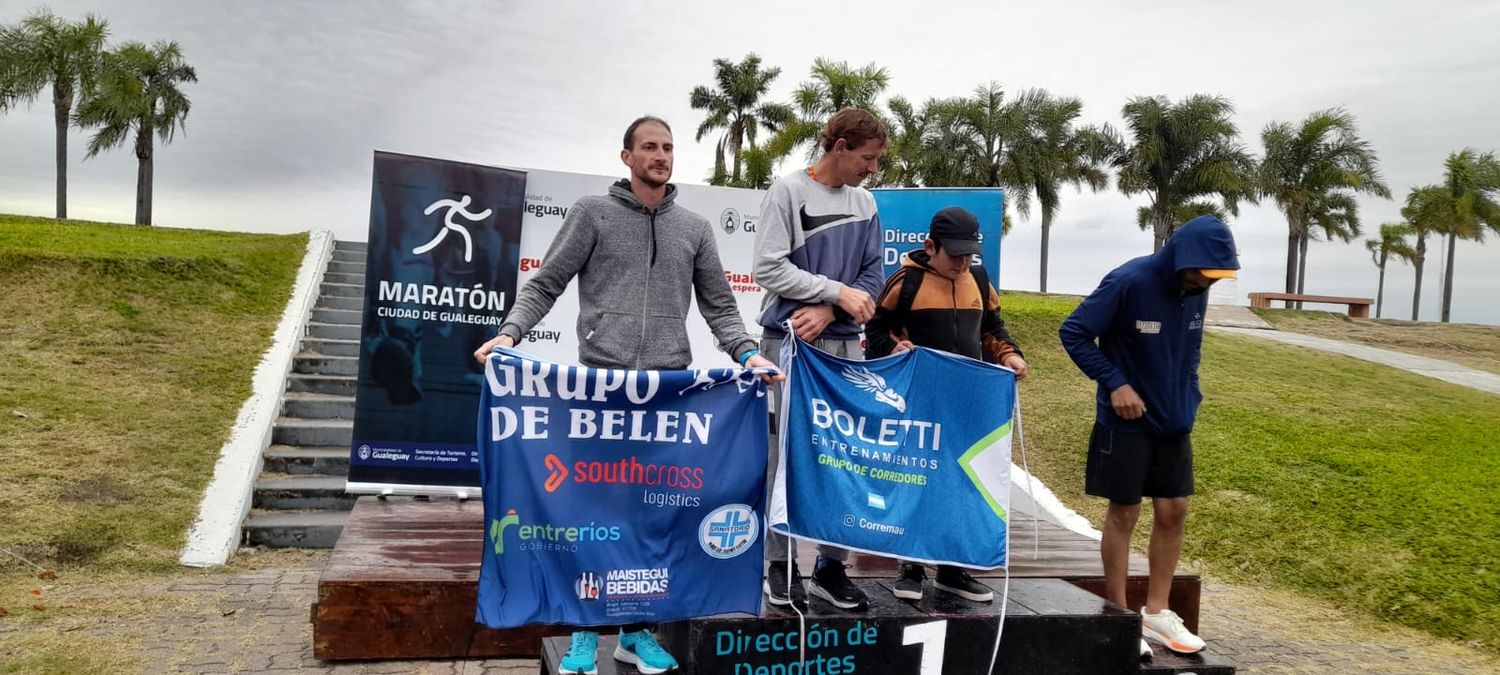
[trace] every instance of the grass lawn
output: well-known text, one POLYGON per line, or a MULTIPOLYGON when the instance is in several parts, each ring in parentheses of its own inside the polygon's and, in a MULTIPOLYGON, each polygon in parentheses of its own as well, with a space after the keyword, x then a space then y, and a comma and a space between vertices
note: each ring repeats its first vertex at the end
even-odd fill
MULTIPOLYGON (((12 615, 3 621, 46 621, 45 586, 87 584, 96 579, 175 570, 177 554, 230 426, 249 390, 251 375, 281 315, 306 244, 306 235, 278 236, 150 228, 0 215, 0 412, 0 547, 57 573, 57 580, 38 580, 36 569, 0 552, 0 605, 12 615)), ((66 659, 89 657, 80 650, 66 659)))
MULTIPOLYGON (((1204 563, 1210 572, 1233 580, 1297 590, 1378 617, 1500 653, 1500 507, 1500 398, 1373 364, 1247 338, 1208 333, 1200 376, 1205 397, 1194 436, 1197 495, 1192 499, 1185 555, 1204 563)), ((1031 467, 1066 502, 1099 524, 1103 501, 1083 495, 1082 478, 1087 438, 1093 415, 1093 385, 1076 370, 1057 341, 1057 327, 1078 302, 1077 298, 1008 292, 1002 297, 1006 321, 1027 354, 1033 374, 1021 387, 1031 467)))
POLYGON ((1254 309, 1255 313, 1279 330, 1353 342, 1376 347, 1444 360, 1500 375, 1500 327, 1474 324, 1450 324, 1393 320, 1352 319, 1342 314, 1318 311, 1271 309, 1254 309))

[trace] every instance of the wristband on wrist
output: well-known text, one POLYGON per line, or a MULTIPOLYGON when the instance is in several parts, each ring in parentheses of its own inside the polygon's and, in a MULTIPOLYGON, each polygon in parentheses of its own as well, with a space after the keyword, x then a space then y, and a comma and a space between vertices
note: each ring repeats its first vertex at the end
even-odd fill
POLYGON ((739 362, 742 367, 745 366, 750 358, 759 354, 761 352, 757 349, 753 348, 741 355, 739 362))

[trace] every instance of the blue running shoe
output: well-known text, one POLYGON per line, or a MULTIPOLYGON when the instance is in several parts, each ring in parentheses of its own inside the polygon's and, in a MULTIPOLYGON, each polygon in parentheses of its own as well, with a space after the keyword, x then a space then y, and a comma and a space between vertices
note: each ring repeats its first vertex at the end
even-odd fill
POLYGON ((619 661, 634 664, 639 672, 648 675, 654 675, 676 669, 678 665, 676 661, 666 650, 662 648, 650 630, 642 630, 626 634, 622 629, 619 639, 619 643, 614 653, 614 658, 619 661))
POLYGON ((586 631, 579 631, 572 634, 569 650, 563 658, 560 664, 559 673, 566 675, 598 675, 597 661, 598 633, 586 631))

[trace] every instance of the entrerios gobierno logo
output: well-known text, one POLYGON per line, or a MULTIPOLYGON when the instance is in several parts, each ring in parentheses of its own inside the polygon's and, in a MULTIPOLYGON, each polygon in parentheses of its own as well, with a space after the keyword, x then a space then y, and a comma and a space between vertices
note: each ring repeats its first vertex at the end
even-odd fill
POLYGON ((549 493, 557 491, 571 477, 573 483, 586 484, 618 484, 693 490, 701 490, 704 485, 704 469, 700 467, 643 463, 634 455, 619 460, 603 461, 578 460, 569 468, 565 462, 555 454, 548 454, 544 459, 544 466, 549 473, 542 487, 549 493))
POLYGON ((518 541, 522 550, 557 550, 576 551, 579 544, 620 541, 622 535, 620 526, 601 524, 593 521, 582 525, 556 525, 548 523, 522 523, 519 515, 515 509, 509 509, 504 517, 491 520, 488 533, 496 555, 503 555, 506 551, 506 538, 509 533, 518 541))

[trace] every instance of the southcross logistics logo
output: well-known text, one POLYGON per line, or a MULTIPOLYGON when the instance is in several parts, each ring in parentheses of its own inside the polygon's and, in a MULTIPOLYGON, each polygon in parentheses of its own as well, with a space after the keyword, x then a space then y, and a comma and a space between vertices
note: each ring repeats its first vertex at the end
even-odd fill
POLYGON ((622 536, 621 527, 590 522, 585 525, 556 525, 548 523, 522 523, 516 509, 508 509, 504 518, 492 519, 489 529, 495 555, 504 555, 508 530, 515 529, 514 536, 524 549, 538 549, 576 551, 579 544, 619 541, 622 536))
POLYGON ((555 491, 561 486, 568 476, 568 471, 564 463, 554 454, 548 454, 545 458, 544 463, 550 474, 544 485, 545 490, 550 493, 555 491))
POLYGON ((579 460, 570 467, 555 454, 547 454, 544 459, 544 467, 549 473, 542 487, 549 493, 555 492, 570 480, 580 485, 593 484, 614 484, 692 490, 701 490, 704 485, 704 468, 699 466, 644 463, 634 456, 606 462, 579 460))

